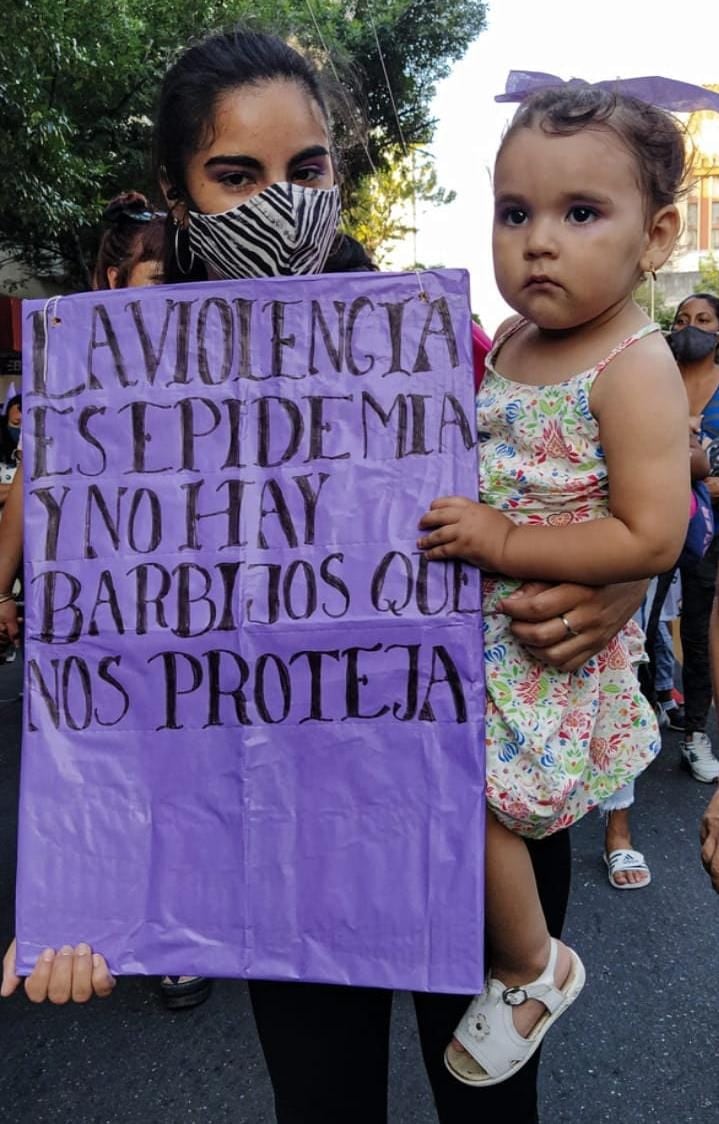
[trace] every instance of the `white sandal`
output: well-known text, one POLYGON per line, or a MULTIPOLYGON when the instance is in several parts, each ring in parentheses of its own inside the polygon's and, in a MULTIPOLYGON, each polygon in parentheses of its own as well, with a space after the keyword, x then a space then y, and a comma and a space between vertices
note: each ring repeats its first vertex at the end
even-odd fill
POLYGON ((605 851, 603 857, 607 867, 608 879, 613 888, 620 890, 633 890, 643 888, 649 885, 651 881, 651 873, 642 853, 631 849, 617 849, 608 853, 605 851), (629 871, 635 871, 647 875, 642 882, 618 882, 615 874, 629 871))
POLYGON ((560 989, 554 984, 554 977, 558 948, 556 940, 551 939, 550 957, 545 970, 535 981, 523 987, 507 987, 498 979, 489 976, 485 991, 473 999, 453 1035, 465 1050, 460 1052, 451 1042, 444 1054, 445 1064, 454 1077, 465 1084, 475 1086, 487 1086, 499 1083, 514 1075, 532 1056, 555 1021, 575 1000, 584 986, 585 971, 579 956, 570 948, 571 964, 569 975, 560 989), (520 1005, 530 998, 538 1000, 547 1008, 525 1039, 516 1031, 512 1016, 512 1007, 520 1005))

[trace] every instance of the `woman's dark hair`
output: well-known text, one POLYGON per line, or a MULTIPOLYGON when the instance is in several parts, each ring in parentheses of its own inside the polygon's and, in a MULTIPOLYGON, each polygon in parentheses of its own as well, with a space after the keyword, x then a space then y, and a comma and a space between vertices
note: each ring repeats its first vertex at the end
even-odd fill
POLYGON ((684 305, 690 300, 702 300, 708 303, 712 308, 716 317, 719 321, 719 297, 715 294, 704 292, 697 292, 690 294, 681 300, 675 311, 674 320, 675 321, 684 305))
POLYGON ((135 267, 142 262, 155 261, 161 262, 164 255, 164 237, 165 215, 152 209, 146 197, 138 192, 126 192, 115 197, 107 206, 102 216, 103 222, 107 225, 100 242, 93 278, 93 287, 98 290, 112 288, 107 272, 111 267, 118 270, 115 287, 122 288, 126 286, 135 267))
POLYGON ((570 135, 586 129, 607 129, 614 134, 637 163, 640 188, 648 206, 653 211, 676 201, 685 187, 689 163, 684 131, 678 121, 667 112, 630 96, 609 92, 596 87, 570 86, 539 91, 522 102, 502 139, 498 156, 509 139, 521 129, 537 126, 548 135, 570 135))
MULTIPOLYGON (((227 91, 275 80, 291 81, 300 85, 319 108, 329 128, 330 118, 320 77, 308 60, 282 40, 273 35, 237 27, 224 32, 212 34, 187 48, 179 57, 164 77, 160 90, 155 123, 154 156, 156 174, 170 198, 191 204, 184 171, 191 156, 207 143, 211 135, 218 101, 227 91)), ((164 274, 166 282, 207 280, 205 265, 191 254, 187 231, 173 224, 172 215, 168 214, 165 243, 164 274)), ((325 268, 326 272, 373 268, 371 261, 358 242, 339 234, 325 268)))
POLYGON ((19 393, 9 399, 5 404, 0 414, 0 463, 5 464, 11 464, 15 463, 15 454, 17 446, 16 442, 12 441, 9 434, 9 425, 8 418, 10 410, 13 406, 17 406, 22 410, 22 397, 19 393))

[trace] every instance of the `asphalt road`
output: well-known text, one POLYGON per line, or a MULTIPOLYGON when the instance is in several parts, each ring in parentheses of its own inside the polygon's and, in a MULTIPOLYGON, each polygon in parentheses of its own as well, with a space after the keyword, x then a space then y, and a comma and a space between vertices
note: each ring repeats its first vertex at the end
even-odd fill
MULTIPOLYGON (((718 962, 719 904, 699 863, 697 824, 711 791, 678 769, 678 735, 667 734, 662 755, 638 786, 635 841, 651 862, 653 884, 639 892, 618 892, 609 887, 601 860, 602 826, 598 815, 589 816, 573 830, 574 880, 566 935, 585 960, 589 982, 582 997, 552 1033, 544 1050, 541 1078, 542 1121, 550 1124, 716 1124, 719 1119, 719 983, 718 962)), ((0 1123, 9 1124, 270 1124, 274 1120, 270 1088, 254 1031, 245 985, 237 981, 218 981, 209 1002, 194 1010, 172 1014, 163 1009, 153 979, 121 979, 111 999, 81 1007, 34 1007, 20 994, 0 1004, 0 1123)), ((4 948, 11 930, 20 723, 19 662, 0 668, 0 939, 4 948)), ((394 1010, 390 1124, 437 1124, 418 1053, 409 1002, 399 994, 394 1010)))

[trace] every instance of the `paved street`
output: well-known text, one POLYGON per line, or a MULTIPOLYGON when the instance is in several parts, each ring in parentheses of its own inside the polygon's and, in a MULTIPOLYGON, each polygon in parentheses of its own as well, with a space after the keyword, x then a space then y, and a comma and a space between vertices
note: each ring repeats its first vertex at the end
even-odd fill
MULTIPOLYGON (((669 734, 659 761, 640 783, 636 818, 636 842, 652 863, 653 885, 639 892, 619 893, 609 888, 601 860, 601 822, 592 815, 574 830, 574 881, 567 934, 585 960, 589 982, 583 997, 551 1035, 544 1054, 542 1078, 542 1120, 556 1124, 715 1124, 719 1117, 719 985, 718 958, 719 905, 698 860, 697 824, 711 790, 678 770, 678 735, 669 734)), ((242 982, 220 981, 208 1003, 192 1011, 170 1014, 162 1008, 153 980, 121 979, 111 1000, 81 1008, 34 1008, 21 995, 0 1004, 0 1120, 5 1124, 267 1124, 274 1120, 269 1087, 242 982)), ((4 947, 10 930, 19 744, 20 704, 11 700, 19 688, 20 662, 0 669, 0 938, 4 947)), ((418 1057, 409 1003, 400 995, 395 1009, 390 1119, 393 1124, 429 1124, 436 1121, 418 1057)))

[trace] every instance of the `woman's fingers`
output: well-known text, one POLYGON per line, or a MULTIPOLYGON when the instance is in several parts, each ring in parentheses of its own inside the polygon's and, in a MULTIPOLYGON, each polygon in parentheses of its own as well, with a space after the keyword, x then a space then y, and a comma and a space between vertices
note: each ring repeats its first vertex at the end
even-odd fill
POLYGON ((719 893, 719 792, 712 799, 706 809, 700 824, 701 860, 704 867, 711 879, 714 889, 719 893))
POLYGON ((97 997, 102 998, 106 998, 111 994, 116 984, 116 979, 111 974, 107 966, 105 959, 99 953, 94 953, 91 958, 92 962, 92 990, 97 997))
POLYGON ((705 840, 701 850, 701 860, 704 867, 710 877, 714 890, 719 892, 719 850, 717 846, 717 839, 716 834, 710 833, 705 840))
POLYGON ((74 952, 71 945, 65 945, 57 952, 51 967, 51 972, 47 990, 47 997, 52 1004, 66 1004, 72 996, 73 988, 74 952))
POLYGON ((2 984, 0 987, 0 996, 4 998, 9 997, 17 989, 21 982, 21 978, 16 973, 16 942, 14 938, 3 957, 2 984))
POLYGON ((71 989, 71 995, 73 1002, 82 1003, 86 1002, 93 996, 93 984, 92 980, 93 972, 92 952, 89 946, 84 942, 77 945, 74 950, 71 989))
MULTIPOLYGON (((59 1006, 68 1002, 85 1003, 94 995, 104 998, 110 995, 116 983, 109 971, 105 960, 100 954, 93 954, 89 944, 81 942, 74 948, 67 944, 57 952, 47 948, 38 959, 32 972, 25 982, 25 991, 31 1002, 40 1003, 47 1000, 59 1006)), ((14 968, 14 952, 13 948, 13 972, 14 968)))
POLYGON ((545 647, 534 647, 528 644, 524 645, 534 658, 539 662, 554 667, 561 672, 574 672, 588 662, 597 651, 594 645, 587 646, 576 638, 571 638, 556 644, 545 647))
POLYGON ((55 960, 55 949, 47 948, 39 957, 31 974, 25 979, 25 991, 29 999, 35 1003, 44 1002, 49 996, 50 983, 55 960))

